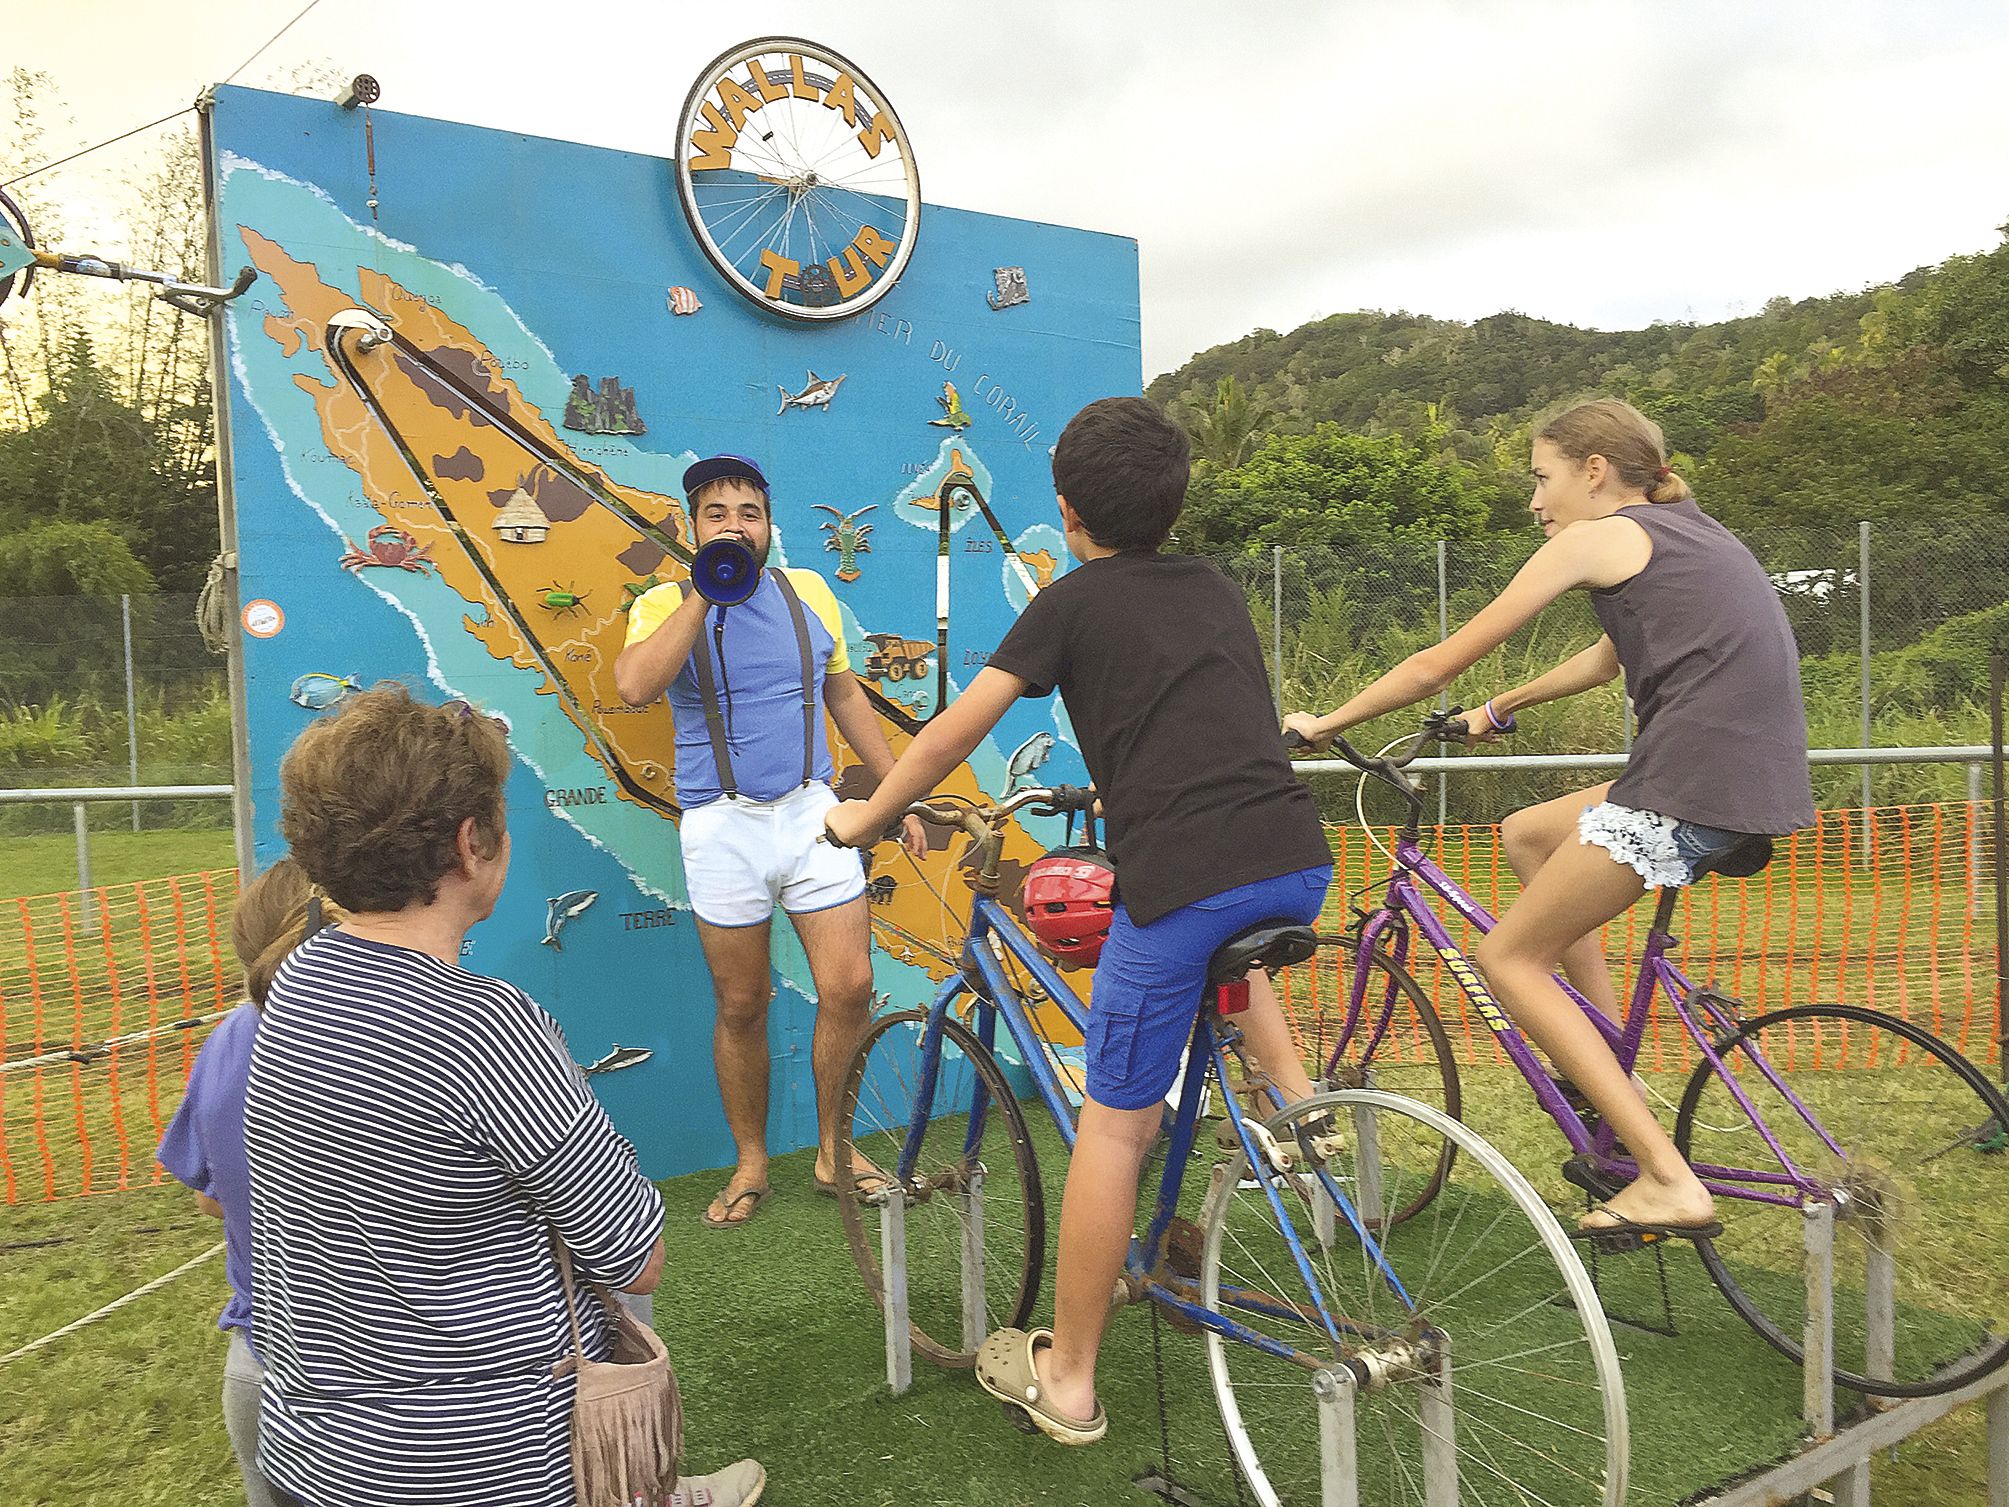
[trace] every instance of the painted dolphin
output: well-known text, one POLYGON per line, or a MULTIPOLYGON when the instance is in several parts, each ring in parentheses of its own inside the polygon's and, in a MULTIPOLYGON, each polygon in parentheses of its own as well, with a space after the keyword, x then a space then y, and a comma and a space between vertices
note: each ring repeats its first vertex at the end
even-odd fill
POLYGON ((827 411, 836 392, 846 378, 846 373, 831 379, 820 378, 813 370, 808 370, 808 383, 799 393, 789 394, 785 387, 778 386, 781 402, 777 410, 777 417, 791 407, 806 408, 821 406, 827 411))
POLYGON ((1048 760, 1056 741, 1053 734, 1041 730, 1022 743, 1010 756, 1007 767, 1007 795, 1048 760))
POLYGON ((325 710, 339 703, 352 693, 359 692, 362 688, 357 677, 343 677, 321 672, 309 672, 298 677, 293 683, 288 697, 296 704, 311 711, 325 710))
POLYGON ((565 924, 580 915, 598 899, 597 891, 576 890, 548 900, 547 929, 541 943, 562 951, 559 935, 565 924))

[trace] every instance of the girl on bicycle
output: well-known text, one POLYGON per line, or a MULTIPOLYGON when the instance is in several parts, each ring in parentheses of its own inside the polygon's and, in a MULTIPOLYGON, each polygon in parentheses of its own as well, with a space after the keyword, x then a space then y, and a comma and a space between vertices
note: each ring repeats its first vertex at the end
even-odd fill
POLYGON ((1620 778, 1513 813, 1503 823, 1503 843, 1523 891, 1474 956, 1515 1022, 1605 1119, 1637 1160, 1640 1177, 1585 1217, 1578 1233, 1612 1243, 1715 1234, 1712 1196, 1683 1160, 1595 1027, 1552 977, 1559 966, 1589 1002, 1616 1019, 1618 997, 1599 943, 1599 928, 1629 908, 1649 886, 1682 886, 1747 837, 1786 835, 1814 821, 1796 645, 1771 579, 1735 534, 1703 513, 1667 462, 1662 430, 1631 406, 1608 398, 1576 406, 1539 429, 1532 446, 1533 512, 1547 540, 1499 596, 1445 641, 1418 652, 1327 715, 1291 714, 1285 725, 1320 749, 1353 726, 1435 695, 1568 591, 1584 589, 1605 632, 1599 641, 1541 676, 1497 695, 1464 716, 1466 742, 1491 742, 1512 728, 1516 711, 1605 684, 1622 672, 1640 729, 1620 778))

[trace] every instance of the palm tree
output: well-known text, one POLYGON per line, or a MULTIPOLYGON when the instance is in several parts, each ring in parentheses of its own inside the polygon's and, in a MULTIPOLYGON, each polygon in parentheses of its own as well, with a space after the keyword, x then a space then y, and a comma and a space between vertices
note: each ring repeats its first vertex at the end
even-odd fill
POLYGON ((1224 376, 1218 381, 1212 403, 1201 409, 1188 409, 1183 417, 1198 461, 1220 471, 1236 469, 1248 459, 1275 418, 1269 409, 1253 405, 1233 376, 1224 376))

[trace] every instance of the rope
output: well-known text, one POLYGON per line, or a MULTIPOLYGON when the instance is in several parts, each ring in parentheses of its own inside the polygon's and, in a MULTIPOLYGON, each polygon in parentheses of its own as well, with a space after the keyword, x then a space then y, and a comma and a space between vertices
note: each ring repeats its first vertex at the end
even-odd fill
POLYGON ((231 640, 231 626, 227 610, 228 585, 226 571, 235 562, 220 554, 211 562, 195 608, 195 624, 207 650, 218 657, 227 655, 231 640))
POLYGON ((110 1037, 90 1046, 72 1046, 33 1057, 0 1062, 0 1073, 19 1071, 64 1064, 86 1064, 111 1056, 118 1048, 208 1026, 223 1018, 229 1011, 218 1011, 206 1015, 177 1020, 161 1026, 110 1037))
POLYGON ((224 81, 228 85, 253 62, 318 5, 319 0, 309 0, 309 3, 277 32, 241 63, 224 81))
POLYGON ((225 1243, 219 1242, 208 1250, 173 1270, 116 1299, 93 1312, 45 1336, 0 1357, 0 1367, 33 1353, 151 1294, 225 1251, 225 1243))
MULTIPOLYGON (((156 120, 129 130, 58 159, 47 162, 0 183, 0 188, 10 187, 42 173, 74 161, 146 131, 165 124, 193 111, 195 106, 184 106, 156 120)), ((317 6, 320 0, 310 0, 305 7, 248 57, 223 81, 227 84, 234 82, 239 75, 317 6)))
POLYGON ((0 183, 0 188, 10 187, 42 173, 63 165, 176 119, 180 116, 192 112, 194 106, 184 106, 154 121, 131 129, 113 137, 60 158, 47 162, 0 183))

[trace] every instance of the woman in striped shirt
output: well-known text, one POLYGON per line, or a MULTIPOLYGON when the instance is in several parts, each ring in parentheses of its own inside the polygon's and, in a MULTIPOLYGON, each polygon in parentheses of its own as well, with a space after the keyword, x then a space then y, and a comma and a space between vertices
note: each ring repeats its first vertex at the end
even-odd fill
MULTIPOLYGON (((579 1277, 635 1294, 653 1291, 663 1266, 662 1201, 572 1062, 556 1022, 517 988, 459 967, 462 936, 494 908, 510 859, 502 792, 510 761, 500 726, 464 707, 431 707, 390 686, 365 693, 302 735, 282 764, 282 829, 296 860, 349 917, 303 942, 274 976, 253 1054, 246 1102, 257 1342, 266 1364, 259 1456, 267 1477, 306 1507, 571 1507, 570 1380, 552 1373, 571 1345, 551 1236, 565 1242, 579 1277)), ((765 1484, 759 1465, 745 1460, 710 1478, 686 1478, 671 1501, 682 1507, 748 1507, 765 1484)), ((610 1337, 596 1301, 580 1309, 586 1350, 604 1359, 610 1337)))

